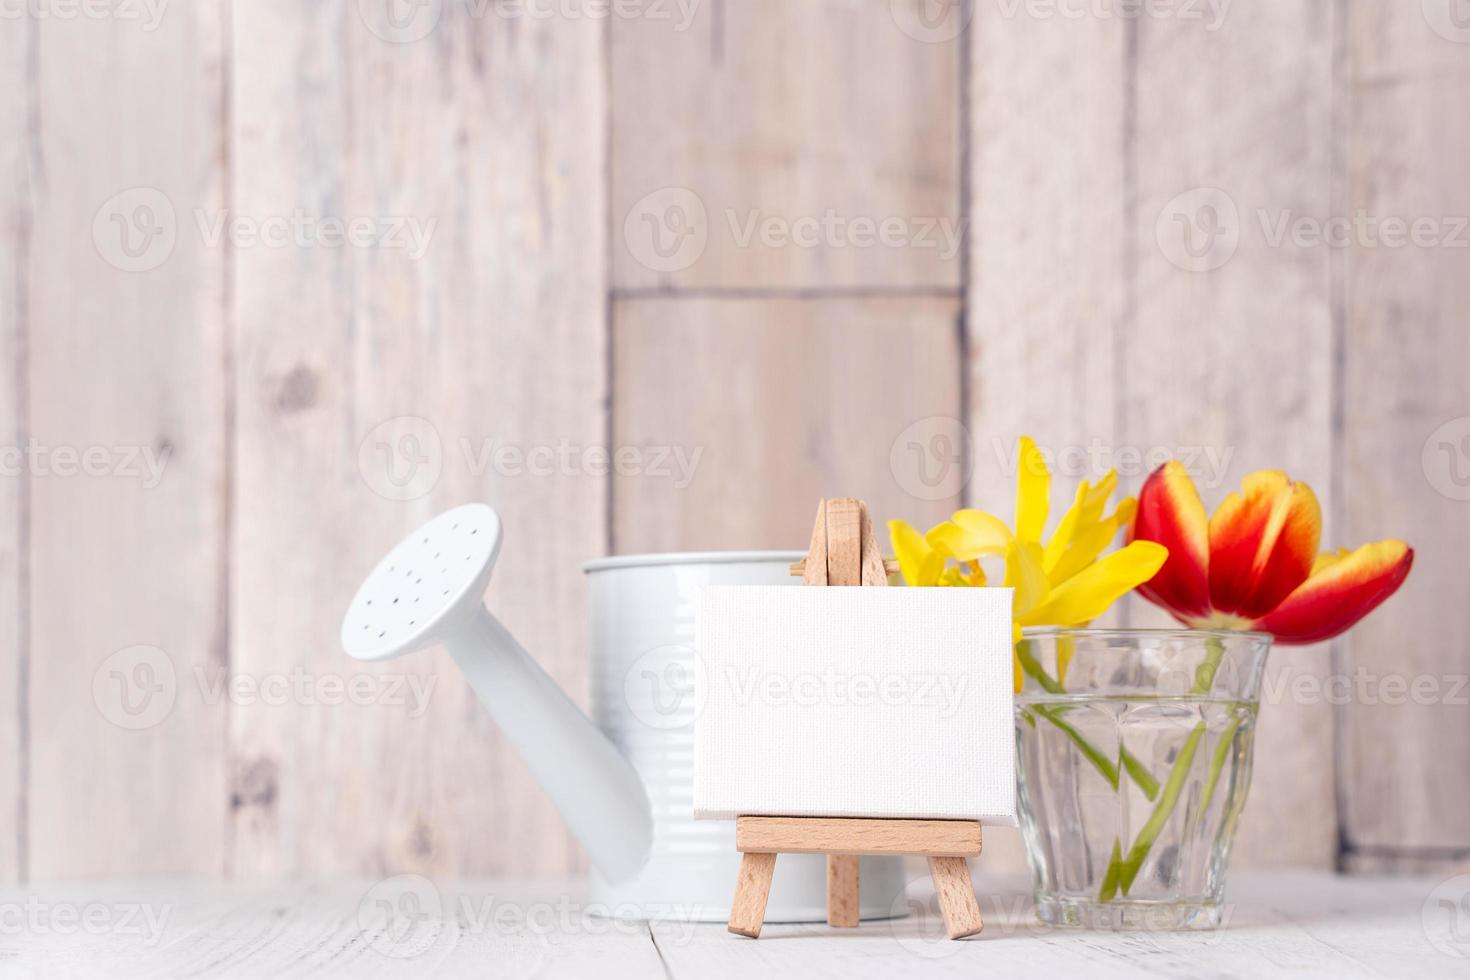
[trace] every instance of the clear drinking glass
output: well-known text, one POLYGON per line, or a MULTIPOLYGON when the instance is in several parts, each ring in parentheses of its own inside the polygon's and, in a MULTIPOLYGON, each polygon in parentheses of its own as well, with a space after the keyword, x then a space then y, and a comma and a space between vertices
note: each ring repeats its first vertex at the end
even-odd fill
POLYGON ((1025 682, 1015 701, 1020 822, 1033 877, 1038 915, 1047 924, 1105 929, 1207 929, 1219 925, 1229 853, 1248 788, 1261 680, 1271 638, 1262 633, 1184 630, 1044 630, 1027 630, 1016 649, 1025 682))

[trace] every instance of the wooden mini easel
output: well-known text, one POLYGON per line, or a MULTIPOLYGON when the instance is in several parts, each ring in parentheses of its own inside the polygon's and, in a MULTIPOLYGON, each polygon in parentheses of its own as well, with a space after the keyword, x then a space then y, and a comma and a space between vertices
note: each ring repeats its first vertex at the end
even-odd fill
MULTIPOLYGON (((952 820, 760 816, 738 816, 735 847, 743 855, 728 925, 729 932, 754 938, 760 935, 777 853, 818 853, 827 855, 828 924, 835 927, 857 927, 859 920, 859 855, 925 855, 949 937, 956 940, 982 931, 982 922, 966 859, 981 852, 981 827, 978 821, 952 820)), ((865 505, 855 498, 833 498, 819 503, 808 556, 791 567, 810 586, 886 586, 891 564, 883 561, 865 505)))

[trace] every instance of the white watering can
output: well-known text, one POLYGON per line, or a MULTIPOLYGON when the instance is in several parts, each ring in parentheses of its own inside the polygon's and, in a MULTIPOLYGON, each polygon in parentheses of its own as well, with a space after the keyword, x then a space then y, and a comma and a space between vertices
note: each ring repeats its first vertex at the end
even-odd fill
MULTIPOLYGON (((707 584, 795 584, 788 571, 798 552, 734 552, 605 559, 587 564, 593 584, 593 702, 602 730, 580 711, 481 602, 503 537, 501 519, 491 507, 471 503, 446 512, 407 536, 368 575, 344 617, 340 641, 349 656, 375 662, 437 645, 445 647, 587 852, 594 868, 594 899, 612 915, 645 918, 671 913, 706 921, 726 918, 739 864, 732 823, 692 820, 693 612, 698 588, 707 584)), ((766 921, 823 921, 826 917, 825 863, 821 855, 791 855, 779 864, 767 908, 766 921)), ((863 858, 861 908, 864 918, 906 914, 899 860, 863 858)))

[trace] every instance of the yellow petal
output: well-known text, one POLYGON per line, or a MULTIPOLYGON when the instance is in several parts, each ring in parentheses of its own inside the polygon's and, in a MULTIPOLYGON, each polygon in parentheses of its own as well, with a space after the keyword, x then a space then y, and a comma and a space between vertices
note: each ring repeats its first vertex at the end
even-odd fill
POLYGON ((1153 542, 1136 541, 1090 565, 1054 589, 1042 603, 1018 617, 1023 625, 1071 626, 1089 621, 1101 615, 1120 597, 1153 577, 1168 558, 1168 549, 1153 542))
POLYGON ((1048 578, 1053 587, 1058 586, 1094 562, 1106 547, 1110 545, 1118 533, 1118 523, 1111 518, 1086 528, 1071 541, 1054 564, 1047 568, 1048 578))
POLYGON ((1087 481, 1083 481, 1077 488, 1073 504, 1068 508, 1045 547, 1044 565, 1049 575, 1066 550, 1073 537, 1078 533, 1079 523, 1084 510, 1088 487, 1087 481))
POLYGON ((1020 440, 1018 454, 1018 484, 1016 508, 1016 535, 1025 541, 1039 542, 1048 516, 1050 475, 1043 457, 1030 437, 1023 436, 1020 440))
POLYGON ((926 536, 931 546, 960 561, 969 562, 988 555, 1002 555, 1012 536, 1005 524, 996 517, 978 510, 962 510, 955 513, 950 521, 936 526, 926 536))
POLYGON ((938 584, 945 565, 945 557, 932 548, 923 535, 903 520, 890 520, 889 525, 890 535, 904 580, 909 586, 933 586, 938 584))
POLYGON ((1004 586, 1014 589, 1013 614, 1018 620, 1028 611, 1046 600, 1049 588, 1043 565, 1042 549, 1038 543, 1018 540, 1012 541, 1006 552, 1006 571, 1004 586))
POLYGON ((1311 573, 1314 576, 1351 554, 1351 549, 1344 547, 1332 552, 1325 552, 1318 555, 1314 561, 1311 573))
POLYGON ((1118 477, 1115 470, 1109 470, 1096 486, 1089 489, 1083 499, 1085 510, 1093 515, 1092 520, 1099 519, 1108 499, 1117 487, 1118 477))

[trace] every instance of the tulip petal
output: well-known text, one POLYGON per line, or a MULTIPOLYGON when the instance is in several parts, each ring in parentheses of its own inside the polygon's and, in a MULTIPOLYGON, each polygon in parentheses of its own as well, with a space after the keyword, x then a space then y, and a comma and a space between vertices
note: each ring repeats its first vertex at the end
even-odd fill
POLYGON ((900 572, 908 586, 933 586, 938 584, 945 565, 945 556, 934 550, 924 536, 904 520, 890 520, 888 524, 894 550, 900 566, 900 572))
POLYGON ((1158 574, 1138 589, 1142 595, 1166 609, 1182 621, 1207 617, 1210 612, 1209 577, 1209 524, 1205 508, 1185 467, 1172 459, 1154 471, 1146 480, 1137 500, 1137 510, 1130 536, 1131 540, 1157 542, 1168 549, 1168 560, 1158 574))
POLYGON ((1413 562, 1413 551, 1402 541, 1386 540, 1363 546, 1345 556, 1329 555, 1316 572, 1272 611, 1255 623, 1255 628, 1271 633, 1281 644, 1305 644, 1332 638, 1350 628, 1395 592, 1407 577, 1413 562))
POLYGON ((1039 542, 1048 516, 1050 475, 1044 459, 1031 438, 1023 436, 1020 440, 1018 452, 1018 484, 1016 508, 1016 536, 1027 541, 1039 542))
POLYGON ((1023 626, 1043 625, 1072 626, 1087 622, 1099 616, 1121 596, 1153 578, 1166 563, 1170 553, 1164 546, 1148 541, 1136 541, 1095 562, 1052 590, 1043 602, 1023 614, 1019 619, 1023 626))
POLYGON ((1310 576, 1321 538, 1321 511, 1316 496, 1306 483, 1290 480, 1282 471, 1260 471, 1246 476, 1240 493, 1231 493, 1216 511, 1209 524, 1210 549, 1209 570, 1211 604, 1215 610, 1254 620, 1270 612, 1310 576))

